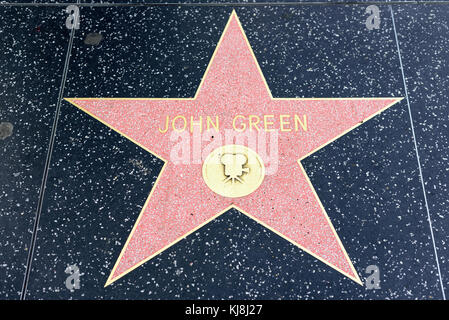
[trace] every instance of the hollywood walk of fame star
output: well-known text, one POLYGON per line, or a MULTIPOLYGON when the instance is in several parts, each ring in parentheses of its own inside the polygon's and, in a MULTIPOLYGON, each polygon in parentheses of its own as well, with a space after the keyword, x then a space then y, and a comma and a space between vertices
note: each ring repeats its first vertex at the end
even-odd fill
MULTIPOLYGON (((300 161, 400 100, 399 98, 273 98, 237 16, 233 10, 194 98, 67 98, 66 100, 161 159, 166 161, 122 250, 107 280, 107 286, 230 209, 235 208, 357 283, 362 283, 343 246, 300 161), (220 121, 219 133, 225 129, 236 129, 235 124, 236 115, 240 115, 240 120, 249 118, 269 121, 253 123, 252 130, 263 130, 267 123, 276 128, 279 135, 279 152, 278 167, 275 174, 266 175, 258 188, 244 197, 227 197, 216 193, 207 186, 203 178, 201 163, 174 163, 169 156, 175 142, 170 138, 168 118, 177 117, 181 129, 175 125, 172 129, 191 133, 187 124, 182 128, 182 119, 196 119, 219 115, 220 121), (298 115, 304 122, 299 122, 292 115, 298 115)), ((244 128, 250 130, 251 123, 244 128)))

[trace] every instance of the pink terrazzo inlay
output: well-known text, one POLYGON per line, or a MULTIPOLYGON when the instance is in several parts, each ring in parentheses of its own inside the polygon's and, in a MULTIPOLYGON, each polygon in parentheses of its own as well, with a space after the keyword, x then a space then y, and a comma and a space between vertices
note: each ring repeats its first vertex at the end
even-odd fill
MULTIPOLYGON (((399 98, 348 98, 284 99, 272 98, 236 14, 233 12, 195 98, 189 99, 144 99, 72 98, 67 100, 133 141, 166 161, 165 165, 106 284, 110 284, 223 212, 233 206, 315 257, 360 284, 359 278, 342 244, 298 160, 317 150, 401 99, 399 98), (269 114, 270 126, 278 131, 278 149, 279 159, 276 172, 266 176, 260 187, 250 195, 240 198, 227 198, 214 193, 205 183, 202 177, 202 163, 194 160, 189 163, 173 163, 171 154, 179 141, 173 139, 171 121, 168 130, 164 132, 166 117, 170 119, 180 115, 189 121, 183 134, 193 136, 190 129, 191 116, 197 122, 202 116, 204 129, 206 116, 219 120, 219 131, 204 144, 209 144, 210 150, 225 144, 220 138, 227 129, 235 131, 233 125, 236 115, 240 115, 239 127, 244 123, 249 131, 248 117, 252 115, 261 120, 258 124, 259 130, 264 130, 264 116, 269 114), (307 120, 306 130, 302 127, 296 128, 293 115, 306 116, 307 120), (284 122, 284 131, 280 130, 280 115, 290 115, 288 125, 284 122)), ((181 129, 184 121, 179 117, 176 128, 181 129)), ((260 154, 263 161, 270 161, 265 154, 260 154)))

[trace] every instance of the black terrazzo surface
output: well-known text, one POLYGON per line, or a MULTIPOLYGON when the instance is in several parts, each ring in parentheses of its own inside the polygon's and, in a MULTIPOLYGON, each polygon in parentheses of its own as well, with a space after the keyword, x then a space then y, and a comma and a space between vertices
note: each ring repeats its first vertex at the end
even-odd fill
POLYGON ((12 134, 0 140, 0 263, 0 298, 13 299, 18 297, 21 291, 33 224, 48 146, 63 70, 69 32, 59 21, 65 17, 59 10, 51 8, 22 8, 0 7, 0 40, 2 51, 0 58, 0 122, 12 124, 12 134))
MULTIPOLYGON (((353 282, 235 210, 230 211, 106 288, 104 284, 161 168, 162 162, 65 101, 62 105, 28 284, 26 299, 443 299, 440 277, 448 287, 448 127, 448 84, 449 5, 394 5, 394 18, 401 54, 435 242, 434 248, 422 187, 406 99, 304 160, 303 164, 363 282, 367 276, 366 268, 373 264, 380 269, 380 289, 370 290, 353 282), (81 271, 80 289, 70 291, 65 286, 67 266, 76 264, 81 271), (440 273, 435 260, 435 246, 439 255, 440 273)), ((11 122, 14 126, 12 135, 1 141, 0 188, 0 299, 16 299, 20 297, 34 218, 69 37, 62 8, 1 8, 0 36, 5 53, 0 58, 1 93, 0 122, 11 122)), ((81 28, 75 33, 64 97, 190 97, 194 94, 232 9, 228 7, 106 7, 81 9, 81 28), (98 46, 85 45, 84 38, 91 32, 102 33, 103 39, 98 46)), ((255 8, 235 8, 273 94, 278 97, 351 97, 406 96, 389 6, 381 6, 381 29, 369 31, 365 26, 365 6, 324 6, 280 7, 267 6, 255 8)))

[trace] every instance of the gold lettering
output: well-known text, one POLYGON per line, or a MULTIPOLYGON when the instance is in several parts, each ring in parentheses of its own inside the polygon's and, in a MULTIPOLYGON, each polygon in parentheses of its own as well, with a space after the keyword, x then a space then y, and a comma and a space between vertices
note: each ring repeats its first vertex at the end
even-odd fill
POLYGON ((307 117, 304 113, 303 117, 303 121, 302 123, 298 115, 295 114, 294 118, 295 120, 295 130, 298 131, 298 123, 299 123, 304 131, 306 131, 308 130, 307 123, 307 117))
POLYGON ((172 127, 174 131, 176 131, 180 132, 185 130, 187 126, 187 121, 185 117, 181 115, 177 115, 172 121, 172 127), (182 129, 180 129, 176 128, 176 120, 178 119, 182 119, 183 123, 184 123, 182 129))
POLYGON ((240 129, 237 128, 235 123, 237 118, 243 118, 243 120, 245 120, 245 117, 242 115, 236 115, 233 120, 233 126, 234 130, 239 131, 237 132, 241 132, 245 130, 246 128, 246 124, 247 123, 243 122, 241 125, 240 129))
POLYGON ((286 128, 285 125, 290 125, 289 119, 290 117, 290 115, 280 115, 280 130, 285 132, 287 131, 291 131, 291 128, 286 128), (283 120, 286 119, 288 120, 283 120))
POLYGON ((163 129, 162 131, 160 127, 159 129, 159 132, 163 133, 167 132, 168 128, 169 116, 166 116, 165 127, 164 131, 163 129))
POLYGON ((190 119, 190 132, 193 132, 193 126, 195 125, 199 125, 200 131, 201 133, 202 131, 202 116, 199 116, 199 121, 195 121, 193 120, 193 116, 191 116, 190 119))
POLYGON ((249 129, 252 130, 253 125, 254 127, 257 131, 259 131, 259 127, 257 126, 260 121, 260 120, 259 116, 255 115, 250 115, 249 118, 249 129), (255 120, 253 123, 253 119, 255 120))
POLYGON ((215 116, 216 120, 216 121, 215 125, 214 123, 211 118, 212 117, 207 116, 207 130, 209 130, 211 125, 212 126, 213 126, 216 131, 218 132, 219 130, 219 120, 218 116, 215 116))
POLYGON ((264 115, 264 128, 265 132, 270 132, 275 130, 272 128, 268 128, 269 125, 274 125, 273 119, 274 121, 274 115, 264 115), (271 120, 270 122, 268 119, 269 117, 271 120))

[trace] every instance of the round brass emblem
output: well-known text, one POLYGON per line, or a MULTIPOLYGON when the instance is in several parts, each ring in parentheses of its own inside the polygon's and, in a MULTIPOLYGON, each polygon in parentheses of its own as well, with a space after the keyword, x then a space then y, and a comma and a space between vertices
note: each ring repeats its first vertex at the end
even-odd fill
POLYGON ((214 150, 208 155, 203 164, 202 170, 203 178, 209 188, 216 193, 222 196, 231 198, 242 197, 248 195, 257 189, 263 181, 265 174, 265 168, 262 160, 258 154, 252 150, 242 145, 225 145, 214 150))

